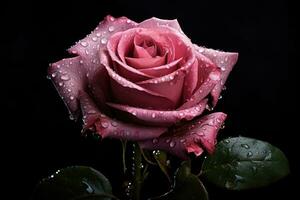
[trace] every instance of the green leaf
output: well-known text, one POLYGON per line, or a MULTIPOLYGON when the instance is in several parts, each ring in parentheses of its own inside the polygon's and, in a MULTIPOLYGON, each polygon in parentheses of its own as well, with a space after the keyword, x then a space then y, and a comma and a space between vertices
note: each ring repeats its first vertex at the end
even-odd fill
POLYGON ((170 191, 163 195, 158 197, 152 198, 149 200, 182 200, 186 199, 191 200, 208 200, 208 194, 204 186, 197 176, 191 173, 190 164, 189 162, 183 162, 181 166, 177 171, 175 175, 175 182, 173 187, 170 191))
POLYGON ((95 200, 93 199, 102 200, 107 200, 116 199, 112 194, 112 189, 109 181, 104 175, 92 168, 83 166, 72 166, 74 167, 69 167, 59 170, 52 175, 47 178, 43 179, 37 186, 34 192, 33 196, 33 200, 90 200, 95 200))
POLYGON ((206 158, 203 164, 202 173, 207 179, 209 181, 220 187, 224 187, 231 190, 238 190, 262 187, 265 186, 282 178, 289 173, 289 166, 288 161, 282 151, 266 142, 246 137, 236 137, 234 138, 226 139, 222 141, 217 145, 215 153, 206 158))

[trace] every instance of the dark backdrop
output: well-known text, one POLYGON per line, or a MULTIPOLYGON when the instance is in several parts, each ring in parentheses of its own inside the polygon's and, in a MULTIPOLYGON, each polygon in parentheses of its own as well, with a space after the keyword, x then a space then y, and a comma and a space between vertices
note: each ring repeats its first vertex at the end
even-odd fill
POLYGON ((100 170, 113 181, 115 186, 120 179, 121 169, 120 142, 107 139, 101 142, 80 137, 80 124, 69 120, 67 110, 50 81, 45 78, 48 64, 68 56, 65 50, 94 29, 105 15, 124 16, 138 22, 153 16, 169 19, 177 18, 186 34, 197 44, 227 51, 238 51, 240 55, 238 62, 230 76, 224 92, 216 110, 226 112, 229 116, 226 122, 226 129, 220 134, 220 138, 241 135, 268 141, 282 149, 290 160, 292 173, 289 177, 266 188, 240 192, 230 192, 208 185, 208 189, 211 199, 266 199, 291 195, 292 179, 296 169, 292 154, 296 151, 296 147, 292 145, 294 116, 296 112, 293 107, 295 103, 296 80, 291 80, 291 65, 288 59, 294 42, 290 34, 292 25, 288 20, 288 8, 287 1, 263 1, 259 0, 245 1, 176 1, 125 1, 100 0, 78 2, 72 1, 42 1, 35 3, 28 1, 21 3, 10 2, 4 6, 4 24, 6 28, 0 31, 8 35, 2 38, 4 60, 1 61, 5 70, 1 78, 5 81, 4 88, 4 107, 8 112, 4 126, 9 128, 2 134, 8 136, 8 147, 4 148, 5 165, 8 170, 3 172, 11 177, 6 184, 12 196, 20 195, 27 200, 37 181, 58 169, 70 165, 90 165, 100 170))

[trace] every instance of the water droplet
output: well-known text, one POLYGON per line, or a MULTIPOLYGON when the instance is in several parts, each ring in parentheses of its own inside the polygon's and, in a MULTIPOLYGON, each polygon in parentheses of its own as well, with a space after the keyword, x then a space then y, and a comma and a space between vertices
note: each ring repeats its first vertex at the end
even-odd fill
POLYGON ((75 118, 71 113, 69 116, 70 121, 71 120, 75 120, 75 118))
POLYGON ((202 137, 206 135, 202 132, 198 132, 197 135, 200 135, 198 136, 202 137))
POLYGON ((235 183, 231 181, 226 181, 225 186, 225 187, 229 189, 233 189, 235 187, 235 183))
POLYGON ((114 127, 118 127, 116 126, 118 125, 116 121, 111 121, 111 125, 114 127))
POLYGON ((101 44, 106 44, 107 43, 107 39, 106 38, 102 38, 101 40, 101 44))
POLYGON ((74 100, 74 96, 70 96, 70 100, 74 100))
POLYGON ((153 144, 157 144, 158 143, 158 139, 156 138, 155 138, 152 140, 153 144))
POLYGON ((226 71, 226 68, 225 67, 221 67, 221 71, 226 71))
POLYGON ((272 152, 271 154, 270 150, 264 159, 265 160, 270 160, 272 157, 272 152))
POLYGON ((101 122, 101 126, 104 128, 108 128, 109 126, 108 122, 101 122))
POLYGON ((172 149, 176 144, 176 142, 175 141, 171 141, 169 145, 172 149))
POLYGON ((250 148, 248 144, 241 144, 241 148, 242 147, 246 149, 249 149, 250 148))
POLYGON ((219 74, 215 73, 210 73, 209 76, 210 79, 216 81, 220 80, 220 78, 219 74))
POLYGON ((111 26, 108 28, 109 32, 112 32, 116 29, 112 26, 111 26))
POLYGON ((88 114, 95 114, 98 113, 94 110, 90 110, 89 109, 88 114))
POLYGON ((92 192, 93 194, 94 190, 87 182, 83 181, 82 182, 83 184, 87 186, 86 191, 91 194, 92 192))
POLYGON ((79 43, 82 45, 80 46, 87 47, 88 45, 88 43, 84 41, 83 41, 79 43))
POLYGON ((83 64, 83 60, 80 60, 80 64, 83 64))
POLYGON ((226 139, 225 138, 224 143, 229 144, 230 142, 230 140, 226 139))
POLYGON ((252 157, 253 155, 253 154, 250 150, 247 154, 247 157, 252 157))
POLYGON ((63 86, 63 82, 59 82, 59 86, 63 86))
POLYGON ((154 113, 152 113, 151 117, 154 118, 156 117, 156 114, 154 113))
POLYGON ((224 129, 225 127, 225 123, 223 123, 220 128, 220 129, 224 129))
POLYGON ((98 39, 97 37, 92 37, 92 39, 95 43, 98 39))
POLYGON ((70 77, 67 75, 63 75, 59 78, 62 78, 60 79, 66 81, 70 80, 70 77))
POLYGON ((243 182, 245 180, 244 177, 237 175, 235 175, 235 181, 238 182, 243 182))
POLYGON ((101 33, 96 33, 96 36, 99 37, 101 36, 101 33))
POLYGON ((218 99, 219 99, 219 100, 223 98, 221 94, 218 99))
POLYGON ((127 19, 126 22, 127 23, 131 23, 131 20, 127 19))
POLYGON ((203 53, 204 51, 204 49, 203 48, 199 48, 198 51, 198 52, 203 53))

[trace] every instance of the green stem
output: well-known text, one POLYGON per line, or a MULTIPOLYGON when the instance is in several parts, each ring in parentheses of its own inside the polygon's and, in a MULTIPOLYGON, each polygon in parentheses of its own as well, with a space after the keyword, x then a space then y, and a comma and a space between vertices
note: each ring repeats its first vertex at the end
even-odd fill
POLYGON ((133 187, 131 193, 132 194, 131 196, 133 200, 140 200, 140 196, 141 188, 143 180, 142 173, 142 157, 141 150, 138 144, 133 144, 133 158, 132 156, 133 162, 132 169, 133 187))

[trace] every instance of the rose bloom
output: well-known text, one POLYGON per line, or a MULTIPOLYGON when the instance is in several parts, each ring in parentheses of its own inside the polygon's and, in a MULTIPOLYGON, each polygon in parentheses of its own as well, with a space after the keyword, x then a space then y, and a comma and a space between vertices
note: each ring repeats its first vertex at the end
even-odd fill
POLYGON ((72 117, 76 120, 80 115, 83 120, 83 130, 90 130, 96 132, 103 138, 107 137, 134 141, 138 141, 142 148, 151 149, 159 149, 167 151, 182 158, 186 158, 188 153, 192 152, 198 156, 206 149, 209 153, 213 152, 216 142, 216 135, 227 115, 221 112, 216 112, 205 116, 199 117, 205 110, 208 104, 215 106, 218 100, 225 81, 237 60, 239 54, 219 51, 198 46, 192 43, 188 37, 184 34, 176 20, 165 20, 153 18, 137 23, 125 17, 115 18, 107 16, 90 35, 81 40, 68 50, 74 56, 57 62, 50 65, 48 73, 58 91, 68 108, 72 117))

